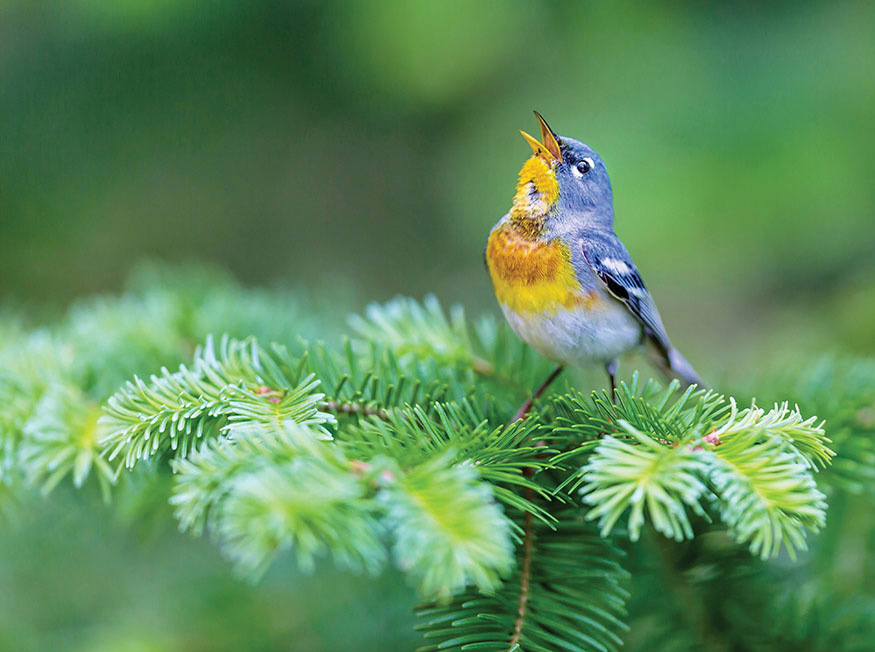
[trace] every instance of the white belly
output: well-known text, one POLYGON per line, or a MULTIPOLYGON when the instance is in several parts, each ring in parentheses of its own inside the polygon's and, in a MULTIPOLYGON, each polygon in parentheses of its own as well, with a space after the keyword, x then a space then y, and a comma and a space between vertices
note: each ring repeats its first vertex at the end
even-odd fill
POLYGON ((517 313, 502 305, 505 316, 514 332, 540 354, 560 364, 574 366, 582 366, 596 362, 604 364, 637 346, 641 340, 641 325, 621 303, 608 300, 597 309, 579 308, 558 311, 554 314, 540 313, 517 313))

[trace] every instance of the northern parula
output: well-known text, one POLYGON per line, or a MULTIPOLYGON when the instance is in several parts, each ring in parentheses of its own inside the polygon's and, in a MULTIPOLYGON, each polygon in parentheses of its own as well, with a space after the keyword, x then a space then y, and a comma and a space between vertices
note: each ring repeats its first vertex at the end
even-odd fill
POLYGON ((522 165, 511 210, 492 228, 484 254, 500 307, 515 333, 539 353, 560 365, 519 411, 517 417, 524 417, 531 404, 566 365, 577 366, 597 363, 605 365, 614 395, 618 357, 636 347, 648 345, 659 368, 668 376, 688 384, 704 385, 698 374, 671 343, 654 302, 623 243, 615 236, 612 190, 605 164, 590 147, 576 140, 556 135, 536 110, 541 132, 541 141, 521 131, 535 154, 522 165))

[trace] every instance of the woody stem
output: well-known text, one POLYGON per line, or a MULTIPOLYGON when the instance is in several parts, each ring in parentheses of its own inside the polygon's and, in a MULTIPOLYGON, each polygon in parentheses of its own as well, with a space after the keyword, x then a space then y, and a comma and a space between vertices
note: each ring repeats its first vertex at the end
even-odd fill
MULTIPOLYGON (((531 575, 531 569, 533 553, 533 525, 531 512, 527 512, 525 516, 524 529, 523 556, 521 569, 520 592, 518 603, 517 614, 514 620, 514 628, 510 641, 509 650, 513 650, 520 642, 527 613, 531 575)), ((528 488, 527 493, 531 494, 532 490, 528 488)))
POLYGON ((511 419, 511 423, 521 419, 525 419, 528 413, 531 409, 534 403, 545 391, 549 386, 558 376, 564 368, 562 365, 558 365, 550 375, 534 393, 534 394, 521 405, 515 416, 511 419))

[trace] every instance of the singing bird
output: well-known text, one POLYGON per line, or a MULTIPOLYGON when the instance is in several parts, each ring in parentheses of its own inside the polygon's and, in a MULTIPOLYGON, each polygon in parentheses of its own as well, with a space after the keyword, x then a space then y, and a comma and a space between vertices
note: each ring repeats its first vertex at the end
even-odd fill
POLYGON ((566 366, 605 365, 614 397, 618 356, 643 345, 650 346, 656 365, 668 376, 684 383, 705 386, 700 377, 670 341, 655 304, 627 250, 613 231, 614 214, 611 184, 604 162, 589 146, 571 138, 557 136, 537 111, 541 142, 525 132, 520 132, 534 152, 521 168, 512 207, 491 230, 485 250, 486 263, 500 307, 514 332, 537 352, 560 365, 522 407, 515 418, 524 418, 533 403, 566 366))

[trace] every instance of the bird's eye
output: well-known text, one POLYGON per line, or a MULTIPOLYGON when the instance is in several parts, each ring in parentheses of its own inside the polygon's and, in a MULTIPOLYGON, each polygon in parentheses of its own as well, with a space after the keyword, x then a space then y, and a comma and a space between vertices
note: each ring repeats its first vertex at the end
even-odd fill
POLYGON ((581 176, 586 173, 590 172, 594 165, 592 159, 588 158, 584 158, 575 164, 575 168, 576 172, 581 176))

